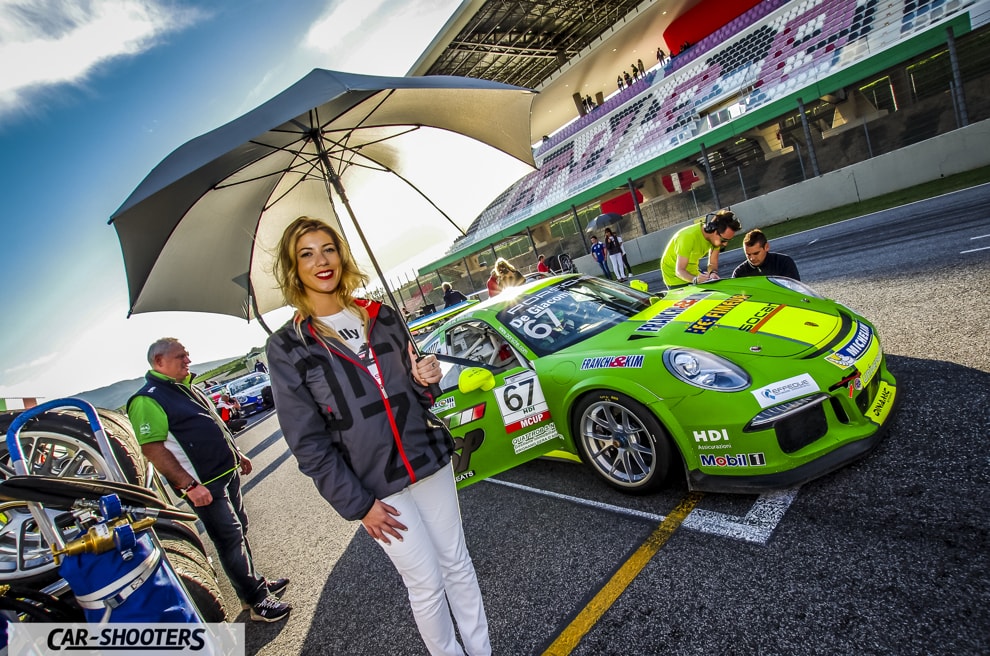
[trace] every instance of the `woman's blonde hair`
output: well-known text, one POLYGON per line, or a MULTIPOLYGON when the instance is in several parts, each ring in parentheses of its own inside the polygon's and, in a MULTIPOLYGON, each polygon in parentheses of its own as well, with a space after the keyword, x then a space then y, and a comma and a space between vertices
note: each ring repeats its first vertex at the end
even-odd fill
POLYGON ((496 261, 495 266, 495 272, 504 274, 505 273, 517 270, 508 261, 503 258, 499 257, 496 261))
POLYGON ((279 242, 274 260, 273 274, 287 304, 295 308, 297 312, 294 321, 297 333, 301 334, 302 321, 308 318, 314 319, 313 323, 321 334, 340 339, 335 330, 318 319, 301 280, 298 275, 296 245, 301 237, 312 232, 322 231, 329 235, 336 246, 341 263, 339 280, 336 290, 337 301, 345 308, 360 316, 367 330, 368 312, 355 302, 354 292, 368 284, 369 277, 360 270, 346 241, 334 228, 322 220, 302 215, 293 221, 285 230, 279 242))

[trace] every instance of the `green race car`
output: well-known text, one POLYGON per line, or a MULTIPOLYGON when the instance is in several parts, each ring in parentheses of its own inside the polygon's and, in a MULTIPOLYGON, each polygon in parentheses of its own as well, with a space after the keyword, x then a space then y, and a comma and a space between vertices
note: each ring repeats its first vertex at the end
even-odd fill
POLYGON ((650 295, 601 278, 571 275, 536 281, 469 309, 435 331, 422 350, 438 354, 444 374, 433 410, 450 428, 457 446, 453 465, 461 488, 542 455, 581 460, 612 486, 629 493, 642 493, 656 489, 673 473, 683 471, 692 490, 752 493, 798 485, 843 466, 873 449, 890 420, 896 394, 896 381, 887 369, 876 329, 864 318, 838 303, 821 297, 803 284, 786 278, 729 279, 650 295))

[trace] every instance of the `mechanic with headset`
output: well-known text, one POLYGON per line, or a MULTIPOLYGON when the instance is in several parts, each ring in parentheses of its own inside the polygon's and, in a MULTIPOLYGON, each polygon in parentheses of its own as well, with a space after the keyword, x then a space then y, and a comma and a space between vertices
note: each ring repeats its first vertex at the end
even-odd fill
POLYGON ((742 226, 731 210, 721 209, 716 212, 710 213, 699 223, 694 223, 676 232, 669 241, 660 260, 660 268, 664 282, 669 289, 718 279, 718 253, 742 226), (708 272, 701 272, 699 268, 700 260, 708 255, 708 272))

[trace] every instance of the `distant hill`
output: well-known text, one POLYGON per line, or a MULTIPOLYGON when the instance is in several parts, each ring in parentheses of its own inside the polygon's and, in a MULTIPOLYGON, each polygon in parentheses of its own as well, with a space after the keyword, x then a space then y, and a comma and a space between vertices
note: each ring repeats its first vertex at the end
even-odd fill
MULTIPOLYGON (((99 408, 116 409, 123 407, 131 395, 143 385, 144 381, 143 377, 119 381, 107 386, 84 392, 73 394, 72 398, 80 398, 99 408)), ((197 373, 207 372, 226 363, 245 357, 242 355, 214 361, 191 365, 190 369, 197 373)))

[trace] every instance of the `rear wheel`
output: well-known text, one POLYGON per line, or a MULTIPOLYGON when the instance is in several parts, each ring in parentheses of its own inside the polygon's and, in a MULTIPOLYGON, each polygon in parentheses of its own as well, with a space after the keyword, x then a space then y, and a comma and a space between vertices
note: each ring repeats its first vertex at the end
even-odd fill
POLYGON ((644 494, 658 489, 666 480, 671 464, 670 442, 656 418, 645 407, 624 394, 603 390, 586 395, 577 403, 573 416, 574 440, 585 463, 612 487, 629 494, 644 494))

